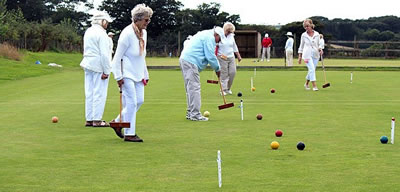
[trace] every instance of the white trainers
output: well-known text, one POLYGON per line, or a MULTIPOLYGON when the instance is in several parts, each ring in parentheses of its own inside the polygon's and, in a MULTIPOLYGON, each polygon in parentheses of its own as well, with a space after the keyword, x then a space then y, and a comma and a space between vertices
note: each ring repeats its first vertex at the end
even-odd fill
POLYGON ((195 121, 208 121, 209 119, 207 117, 201 116, 197 118, 190 118, 190 120, 195 121))
POLYGON ((313 91, 319 91, 319 90, 316 86, 315 88, 314 86, 313 91))
POLYGON ((227 93, 223 91, 224 92, 220 92, 220 96, 221 95, 223 94, 225 97, 227 94, 227 93))
POLYGON ((305 90, 310 90, 310 87, 306 84, 304 84, 305 90))
POLYGON ((230 95, 232 95, 233 94, 231 90, 229 90, 226 92, 230 95))

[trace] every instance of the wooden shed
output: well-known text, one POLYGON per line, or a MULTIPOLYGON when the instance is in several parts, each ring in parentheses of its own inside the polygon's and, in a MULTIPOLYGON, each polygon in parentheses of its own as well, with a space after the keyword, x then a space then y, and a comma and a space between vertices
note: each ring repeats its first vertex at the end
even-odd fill
POLYGON ((236 30, 235 33, 235 40, 238 47, 240 53, 243 58, 259 58, 261 54, 261 34, 255 30, 236 30))

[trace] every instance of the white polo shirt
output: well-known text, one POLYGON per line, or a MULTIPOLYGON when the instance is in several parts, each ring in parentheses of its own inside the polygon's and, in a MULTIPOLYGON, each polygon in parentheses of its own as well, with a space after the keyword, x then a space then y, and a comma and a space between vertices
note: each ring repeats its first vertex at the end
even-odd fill
POLYGON ((232 33, 230 33, 226 38, 224 43, 222 45, 220 42, 218 52, 218 56, 223 55, 227 56, 228 58, 230 57, 234 57, 234 53, 237 52, 238 52, 238 48, 234 38, 234 34, 232 33))

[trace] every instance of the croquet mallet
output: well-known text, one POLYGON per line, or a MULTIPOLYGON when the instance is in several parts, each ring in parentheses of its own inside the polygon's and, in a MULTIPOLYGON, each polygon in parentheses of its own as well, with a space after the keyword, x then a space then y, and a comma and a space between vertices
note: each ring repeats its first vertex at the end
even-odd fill
MULTIPOLYGON (((120 87, 119 86, 120 98, 120 109, 119 122, 110 122, 110 127, 114 129, 115 133, 121 138, 123 138, 124 137, 121 132, 121 129, 124 128, 130 128, 130 122, 122 122, 122 83, 120 87)), ((123 61, 121 58, 121 72, 123 78, 123 61)))
POLYGON ((330 83, 328 82, 327 82, 326 78, 326 74, 324 64, 324 60, 321 54, 321 61, 324 75, 325 85, 324 83, 322 87, 325 88, 330 87, 330 83))

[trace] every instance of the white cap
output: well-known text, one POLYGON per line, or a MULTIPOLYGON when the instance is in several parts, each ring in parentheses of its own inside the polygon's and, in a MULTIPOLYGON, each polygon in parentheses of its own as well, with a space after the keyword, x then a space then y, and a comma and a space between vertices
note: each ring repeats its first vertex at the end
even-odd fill
POLYGON ((99 11, 95 13, 94 12, 92 19, 91 17, 92 22, 94 20, 103 20, 103 19, 109 22, 109 23, 113 21, 107 12, 103 12, 99 11))
POLYGON ((223 44, 224 43, 226 38, 225 35, 223 28, 216 26, 218 27, 214 27, 214 32, 220 36, 221 42, 219 42, 223 44))
POLYGON ((112 32, 108 32, 107 36, 108 34, 108 36, 113 35, 114 35, 116 34, 112 32))
POLYGON ((287 34, 285 35, 289 36, 293 36, 292 32, 287 32, 287 34))
POLYGON ((266 38, 269 36, 267 32, 265 35, 266 38))

